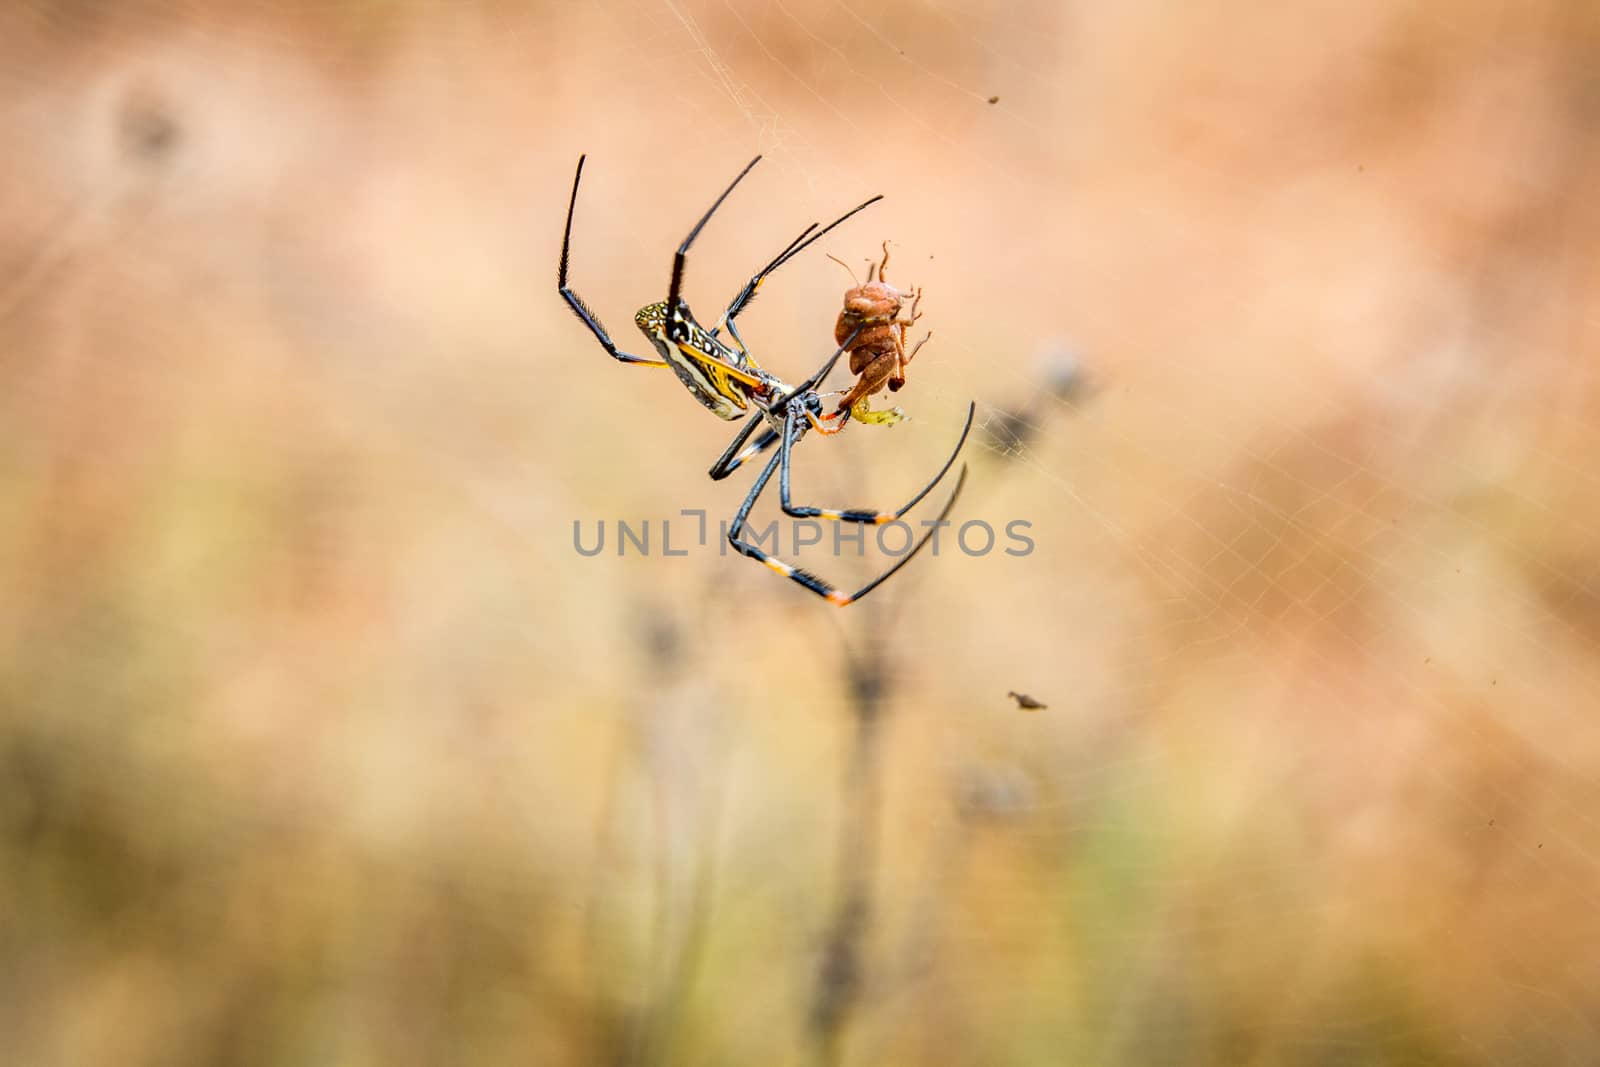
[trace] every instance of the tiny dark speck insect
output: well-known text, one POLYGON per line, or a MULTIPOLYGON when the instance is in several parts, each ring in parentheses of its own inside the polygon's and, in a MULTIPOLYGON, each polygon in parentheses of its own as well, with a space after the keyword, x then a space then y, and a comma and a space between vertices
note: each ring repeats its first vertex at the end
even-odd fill
POLYGON ((999 102, 1000 98, 997 94, 993 96, 991 96, 987 99, 987 103, 991 105, 995 105, 999 102))
POLYGON ((1018 708, 1025 710, 1040 710, 1045 709, 1049 706, 1027 694, 1010 691, 1007 695, 1015 701, 1018 708))

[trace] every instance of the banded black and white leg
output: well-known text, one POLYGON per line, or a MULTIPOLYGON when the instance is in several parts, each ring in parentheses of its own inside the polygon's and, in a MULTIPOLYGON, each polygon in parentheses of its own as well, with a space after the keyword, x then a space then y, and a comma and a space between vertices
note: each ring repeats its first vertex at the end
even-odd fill
MULTIPOLYGON (((886 570, 852 593, 846 593, 819 576, 788 563, 746 541, 740 536, 752 508, 780 464, 782 455, 775 455, 769 460, 744 501, 728 531, 728 540, 742 555, 760 562, 779 575, 786 577, 833 604, 842 607, 858 601, 891 577, 914 558, 926 545, 938 527, 931 528, 909 551, 886 570)), ((947 519, 963 489, 968 470, 963 464, 955 487, 935 521, 941 523, 947 519)))
POLYGON ((749 459, 765 451, 778 441, 780 434, 768 427, 754 444, 744 447, 755 429, 763 423, 766 417, 764 412, 757 411, 746 422, 734 439, 708 471, 709 477, 714 480, 725 479, 749 459))
POLYGON ((963 429, 954 448, 939 472, 915 495, 896 511, 886 512, 869 509, 834 509, 792 504, 790 477, 792 466, 792 449, 805 430, 807 421, 814 426, 818 424, 814 415, 791 408, 788 413, 780 453, 780 497, 782 509, 788 516, 879 525, 898 520, 935 488, 955 463, 969 435, 975 415, 975 403, 970 403, 963 429))
POLYGON ((910 550, 885 571, 853 593, 846 593, 819 576, 792 565, 742 538, 741 534, 751 511, 775 473, 781 470, 780 493, 785 513, 800 517, 818 517, 865 524, 878 524, 896 520, 923 499, 946 475, 958 456, 970 431, 975 406, 969 409, 968 419, 954 451, 935 477, 897 512, 888 513, 865 509, 840 510, 794 507, 789 499, 788 482, 792 446, 803 431, 809 413, 788 412, 781 450, 768 461, 752 486, 729 528, 728 538, 734 549, 840 607, 858 601, 901 569, 925 547, 951 512, 964 486, 968 469, 963 463, 957 483, 934 523, 910 550))

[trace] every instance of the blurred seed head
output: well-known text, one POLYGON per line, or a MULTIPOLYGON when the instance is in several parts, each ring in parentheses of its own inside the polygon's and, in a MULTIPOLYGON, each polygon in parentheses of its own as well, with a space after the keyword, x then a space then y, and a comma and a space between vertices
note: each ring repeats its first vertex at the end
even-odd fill
POLYGON ((1031 781, 1022 770, 1014 766, 991 766, 969 766, 961 774, 956 786, 956 802, 959 813, 965 818, 973 820, 987 819, 1000 820, 1012 818, 1031 808, 1034 802, 1034 791, 1031 781))
POLYGON ((165 96, 148 87, 136 87, 127 93, 117 114, 115 135, 118 139, 122 152, 137 165, 155 166, 165 164, 182 144, 182 127, 174 110, 165 96))
POLYGON ((1032 359, 1033 373, 1038 388, 1013 404, 996 409, 983 423, 982 431, 991 449, 1014 455, 1035 439, 1060 402, 1079 404, 1089 397, 1084 362, 1076 347, 1062 339, 1052 339, 1039 346, 1032 359))

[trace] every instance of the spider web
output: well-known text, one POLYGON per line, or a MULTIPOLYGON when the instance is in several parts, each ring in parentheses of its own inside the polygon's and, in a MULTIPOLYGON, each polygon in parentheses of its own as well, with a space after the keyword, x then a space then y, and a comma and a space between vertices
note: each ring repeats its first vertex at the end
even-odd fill
MULTIPOLYGON (((6 606, 0 610, 0 755, 6 762, 0 938, 19 975, 0 1033, 32 1063, 100 1059, 97 1035, 119 1033, 121 1059, 215 1059, 227 1029, 354 1062, 477 1055, 543 1062, 772 1062, 811 1047, 825 1063, 1588 1062, 1600 1046, 1600 756, 1593 318, 1594 18, 1582 4, 1214 6, 614 0, 557 9, 496 2, 186 5, 18 4, 0 18, 0 125, 21 149, 0 182, 0 343, 6 606), (571 280, 625 348, 645 352, 627 316, 664 295, 672 248, 749 156, 764 157, 694 246, 685 292, 704 321, 805 224, 887 196, 776 274, 739 324, 762 366, 796 382, 827 358, 845 272, 890 248, 892 281, 921 286, 929 342, 892 398, 911 419, 798 446, 796 497, 825 507, 893 507, 936 471, 976 403, 967 485, 953 517, 998 531, 994 551, 926 553, 860 605, 838 613, 717 546, 754 468, 714 484, 703 473, 731 435, 663 373, 612 364, 552 292, 568 183, 584 151, 571 280), (619 552, 618 520, 652 528, 651 552, 619 552), (573 544, 605 520, 611 540, 591 559, 573 544), (1031 553, 1006 555, 1010 522, 1027 522, 1031 553), (185 939, 192 928, 222 931, 205 959, 185 939)), ((779 523, 781 553, 849 588, 893 562, 880 552, 792 551, 779 523)))

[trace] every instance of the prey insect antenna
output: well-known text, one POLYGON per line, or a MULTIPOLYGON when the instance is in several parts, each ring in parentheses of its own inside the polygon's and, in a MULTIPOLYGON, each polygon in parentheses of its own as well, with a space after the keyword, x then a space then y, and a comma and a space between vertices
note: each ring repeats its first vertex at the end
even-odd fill
POLYGON ((854 275, 853 268, 843 260, 828 252, 827 258, 833 261, 845 269, 851 278, 856 287, 860 287, 861 283, 858 278, 854 275))

